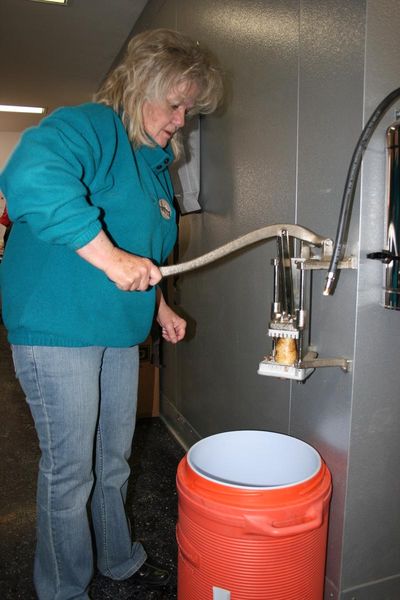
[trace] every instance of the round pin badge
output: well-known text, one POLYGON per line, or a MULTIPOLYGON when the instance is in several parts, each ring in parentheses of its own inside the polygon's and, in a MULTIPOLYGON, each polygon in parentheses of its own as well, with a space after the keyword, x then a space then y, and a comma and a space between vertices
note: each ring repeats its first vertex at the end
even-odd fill
POLYGON ((159 202, 160 211, 163 218, 169 220, 171 216, 171 208, 168 202, 164 199, 160 199, 159 202))

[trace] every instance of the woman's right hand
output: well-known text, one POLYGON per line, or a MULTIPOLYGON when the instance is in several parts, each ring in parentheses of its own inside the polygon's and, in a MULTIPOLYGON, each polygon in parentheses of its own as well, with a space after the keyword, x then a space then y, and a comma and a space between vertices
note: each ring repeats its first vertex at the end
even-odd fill
POLYGON ((94 266, 102 270, 109 279, 114 282, 117 287, 124 291, 143 291, 147 290, 149 286, 154 286, 161 280, 162 276, 160 271, 156 265, 149 259, 145 258, 129 253, 114 246, 107 236, 104 231, 100 231, 98 235, 90 242, 77 250, 77 254, 82 258, 94 266))
POLYGON ((161 280, 162 276, 160 271, 156 265, 150 260, 127 252, 118 248, 114 247, 104 271, 108 278, 113 281, 118 288, 124 291, 143 291, 147 290, 149 286, 154 286, 161 280))

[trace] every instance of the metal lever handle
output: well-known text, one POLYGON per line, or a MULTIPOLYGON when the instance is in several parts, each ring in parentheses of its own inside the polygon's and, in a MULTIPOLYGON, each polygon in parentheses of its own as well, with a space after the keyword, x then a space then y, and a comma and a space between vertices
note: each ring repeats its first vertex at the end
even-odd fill
POLYGON ((273 224, 256 230, 238 238, 195 259, 179 264, 161 267, 160 270, 163 277, 167 277, 196 269, 218 260, 227 255, 237 250, 256 243, 263 240, 280 235, 282 230, 286 230, 289 235, 296 238, 317 246, 321 246, 330 239, 325 238, 302 226, 290 224, 273 224))
POLYGON ((367 258, 375 260, 380 260, 384 263, 389 263, 393 260, 400 260, 400 256, 397 256, 390 252, 385 250, 384 250, 380 252, 375 252, 367 254, 367 258))

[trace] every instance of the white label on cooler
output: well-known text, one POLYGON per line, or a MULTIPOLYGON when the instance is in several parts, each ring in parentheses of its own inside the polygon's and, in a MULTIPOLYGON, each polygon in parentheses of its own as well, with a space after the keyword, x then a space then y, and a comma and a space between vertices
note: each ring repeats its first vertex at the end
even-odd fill
POLYGON ((213 587, 213 600, 229 600, 231 599, 231 595, 230 591, 222 589, 223 588, 213 587))

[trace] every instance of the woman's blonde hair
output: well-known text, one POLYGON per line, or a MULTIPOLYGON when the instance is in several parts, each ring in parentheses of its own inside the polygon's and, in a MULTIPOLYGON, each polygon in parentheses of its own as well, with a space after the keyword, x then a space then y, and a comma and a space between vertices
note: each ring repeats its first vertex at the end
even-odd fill
MULTIPOLYGON (((223 86, 221 70, 216 60, 210 52, 184 34, 168 29, 156 29, 143 32, 133 37, 128 44, 126 52, 121 63, 112 70, 94 96, 94 100, 112 107, 121 117, 131 141, 136 147, 142 144, 149 145, 154 144, 144 130, 142 111, 144 101, 163 101, 172 89, 182 83, 195 83, 199 89, 196 104, 190 112, 192 114, 205 114, 213 112, 220 103, 223 93, 223 86)), ((175 156, 179 155, 180 141, 176 136, 171 141, 175 156)))

